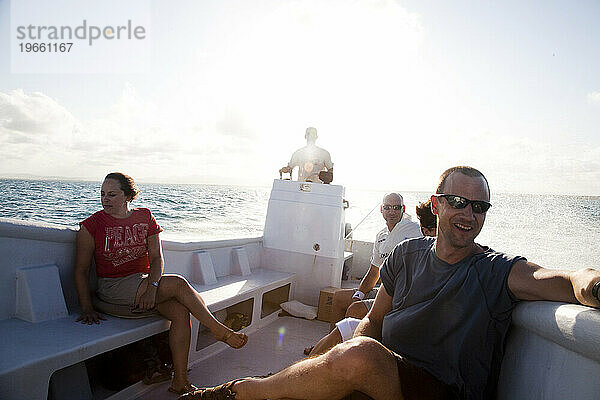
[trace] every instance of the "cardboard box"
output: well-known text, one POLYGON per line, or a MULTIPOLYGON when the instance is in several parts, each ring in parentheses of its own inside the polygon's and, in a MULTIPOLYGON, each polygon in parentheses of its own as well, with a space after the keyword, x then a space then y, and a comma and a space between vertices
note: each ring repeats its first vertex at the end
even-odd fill
POLYGON ((333 297, 335 292, 340 289, 333 287, 325 287, 320 291, 318 307, 317 318, 319 320, 327 322, 331 322, 333 318, 333 297))

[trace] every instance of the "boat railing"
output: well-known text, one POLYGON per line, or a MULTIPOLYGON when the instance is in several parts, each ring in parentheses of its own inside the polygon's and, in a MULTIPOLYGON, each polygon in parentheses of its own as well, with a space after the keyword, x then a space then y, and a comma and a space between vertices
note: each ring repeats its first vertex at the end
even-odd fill
POLYGON ((579 305, 544 301, 524 301, 517 306, 513 313, 511 330, 509 332, 498 388, 498 400, 521 399, 544 399, 548 400, 571 399, 597 399, 600 373, 600 310, 579 305))
MULTIPOLYGON (((88 382, 85 361, 98 355, 162 332, 168 329, 168 322, 159 316, 133 320, 107 316, 107 320, 96 326, 81 325, 75 321, 80 312, 74 282, 74 269, 76 228, 0 219, 0 302, 0 353, 4 356, 0 360, 0 399, 45 399, 50 390, 56 400, 60 400, 61 394, 76 393, 77 398, 92 398, 88 382), (59 390, 65 384, 69 388, 59 390)), ((295 274, 261 268, 262 238, 251 238, 209 242, 177 243, 164 241, 165 272, 183 274, 201 295, 210 309, 223 323, 235 315, 247 332, 258 329, 276 318, 280 304, 290 299, 295 289, 295 274)), ((227 347, 216 340, 192 317, 192 344, 190 350, 190 365, 227 347)), ((127 388, 126 392, 139 393, 145 389, 140 383, 137 388, 127 388)))

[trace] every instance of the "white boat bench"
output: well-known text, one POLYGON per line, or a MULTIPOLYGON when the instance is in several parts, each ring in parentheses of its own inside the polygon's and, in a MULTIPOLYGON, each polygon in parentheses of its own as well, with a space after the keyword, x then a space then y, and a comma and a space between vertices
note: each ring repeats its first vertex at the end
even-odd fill
MULTIPOLYGON (((47 254, 36 254, 32 258, 11 256, 29 247, 32 240, 43 240, 52 234, 39 235, 39 227, 27 234, 27 227, 19 226, 5 230, 6 220, 0 222, 0 250, 9 256, 13 262, 0 265, 0 277, 11 281, 1 285, 0 302, 8 307, 0 324, 0 399, 87 399, 97 398, 88 384, 87 370, 84 361, 101 354, 168 330, 170 322, 159 316, 131 319, 106 316, 107 320, 90 326, 75 321, 80 314, 72 281, 73 267, 74 231, 59 233, 60 238, 49 245, 47 254), (37 259, 55 260, 56 264, 32 265, 37 259), (23 266, 13 265, 20 262, 23 266)), ((247 314, 250 324, 245 330, 256 329, 276 316, 280 303, 288 300, 295 278, 294 274, 258 268, 250 269, 244 247, 226 249, 224 245, 220 250, 234 253, 231 275, 216 277, 207 251, 197 251, 192 256, 204 261, 190 269, 195 275, 187 279, 200 294, 211 311, 224 317, 229 309, 247 314)), ((192 340, 189 364, 227 347, 204 332, 196 319, 192 317, 192 340)))
MULTIPOLYGON (((79 399, 92 398, 91 389, 76 388, 65 386, 72 380, 81 381, 81 377, 88 379, 83 361, 95 356, 151 336, 169 329, 169 322, 160 316, 153 316, 136 319, 130 319, 106 316, 107 320, 90 326, 76 322, 79 312, 68 314, 65 307, 65 315, 60 318, 36 322, 13 318, 0 321, 0 355, 0 399, 47 399, 50 378, 59 369, 63 376, 55 376, 56 381, 51 388, 54 399, 60 399, 62 395, 79 399)), ((245 276, 232 275, 218 278, 216 283, 206 285, 191 283, 201 295, 210 310, 216 312, 252 298, 254 304, 261 304, 263 295, 267 292, 293 283, 293 274, 267 270, 258 268, 245 276)), ((32 274, 54 269, 58 278, 58 269, 55 265, 27 269, 32 274)), ((262 317, 258 306, 251 320, 262 317)), ((193 319, 194 330, 197 336, 199 325, 197 320, 193 319)), ((192 340, 191 354, 197 351, 192 340)), ((33 301, 43 301, 50 304, 40 298, 33 301)))
POLYGON ((59 376, 59 382, 52 387, 54 398, 61 398, 60 393, 68 393, 70 398, 91 398, 91 389, 79 385, 75 387, 63 386, 71 378, 77 377, 87 379, 87 373, 83 361, 92 357, 164 331, 169 328, 169 321, 157 316, 140 319, 128 319, 106 316, 107 320, 98 325, 89 326, 76 322, 79 313, 74 313, 62 318, 34 323, 15 318, 0 321, 0 336, 2 340, 0 347, 0 398, 8 400, 13 399, 47 399, 49 392, 50 377, 57 371, 63 371, 63 379, 59 376))
POLYGON ((499 379, 497 400, 525 399, 533 400, 600 399, 600 385, 598 381, 600 377, 600 310, 580 305, 545 301, 522 301, 512 314, 512 324, 507 341, 499 379))

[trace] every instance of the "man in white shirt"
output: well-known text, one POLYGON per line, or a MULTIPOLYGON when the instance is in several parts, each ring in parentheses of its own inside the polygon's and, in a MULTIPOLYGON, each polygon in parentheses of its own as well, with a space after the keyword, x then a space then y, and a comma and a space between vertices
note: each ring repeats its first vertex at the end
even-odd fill
POLYGON ((379 269, 387 257, 398 243, 406 239, 423 236, 419 224, 412 221, 410 216, 405 213, 405 207, 402 196, 397 193, 388 193, 383 199, 380 209, 387 226, 377 233, 374 243, 370 267, 357 289, 342 289, 335 292, 333 299, 333 321, 330 327, 332 332, 316 345, 305 349, 305 354, 319 354, 340 342, 351 338, 358 321, 364 317, 372 306, 377 292, 374 288, 379 279, 379 269))
POLYGON ((316 128, 310 127, 306 129, 305 137, 307 141, 307 145, 295 151, 292 156, 288 165, 281 168, 279 173, 289 173, 290 177, 294 168, 298 166, 298 181, 314 182, 319 183, 323 183, 319 177, 319 172, 325 170, 329 172, 333 172, 333 164, 330 155, 328 151, 315 145, 316 139, 318 138, 316 128))

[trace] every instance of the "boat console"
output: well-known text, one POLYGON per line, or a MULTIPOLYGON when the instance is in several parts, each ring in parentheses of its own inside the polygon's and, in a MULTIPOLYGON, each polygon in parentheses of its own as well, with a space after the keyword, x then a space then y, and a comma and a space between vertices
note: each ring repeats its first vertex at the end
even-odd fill
POLYGON ((317 306, 320 289, 327 286, 340 287, 344 258, 344 231, 345 227, 344 186, 275 179, 273 184, 266 217, 263 244, 263 263, 266 268, 294 273, 297 278, 296 299, 306 304, 317 306))

